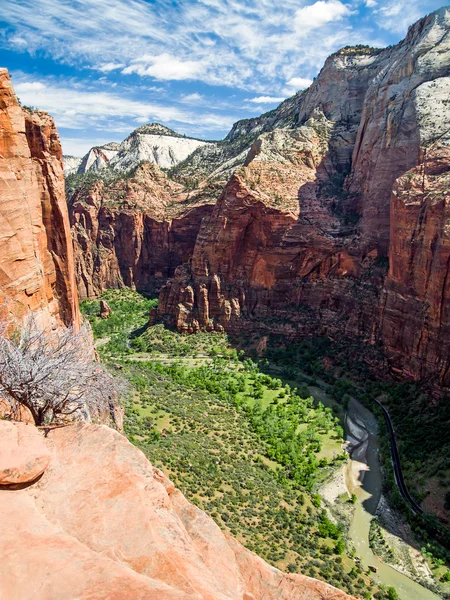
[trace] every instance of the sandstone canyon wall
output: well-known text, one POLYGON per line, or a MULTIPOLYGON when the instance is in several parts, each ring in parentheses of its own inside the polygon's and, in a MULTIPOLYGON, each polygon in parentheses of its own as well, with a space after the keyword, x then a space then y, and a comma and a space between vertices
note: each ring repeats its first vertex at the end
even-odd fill
POLYGON ((0 69, 0 297, 2 302, 6 301, 8 312, 20 319, 30 311, 34 312, 41 326, 57 324, 73 325, 76 329, 80 322, 72 242, 67 207, 65 200, 61 147, 53 119, 43 112, 33 112, 20 108, 6 69, 0 69))
MULTIPOLYGON (((445 7, 414 24, 399 45, 380 51, 364 48, 346 48, 330 57, 313 85, 263 118, 243 122, 246 135, 254 128, 259 133, 242 166, 236 169, 210 217, 202 222, 190 263, 177 269, 175 277, 160 291, 159 317, 188 332, 204 327, 237 331, 254 327, 266 332, 280 332, 289 339, 310 334, 355 338, 379 347, 396 371, 418 379, 430 379, 445 386, 450 386, 448 335, 449 331, 449 190, 448 186, 450 133, 450 10, 445 7), (279 129, 263 132, 274 124, 279 129)), ((239 135, 239 123, 232 134, 239 135)))
POLYGON ((383 50, 364 47, 346 47, 330 56, 311 87, 284 101, 278 108, 253 119, 238 121, 223 142, 200 147, 171 171, 171 179, 145 165, 120 183, 103 183, 76 191, 70 201, 71 221, 75 242, 78 285, 81 297, 97 295, 106 288, 130 285, 143 292, 160 290, 159 318, 187 333, 203 328, 238 332, 251 329, 282 334, 287 340, 313 334, 356 340, 376 350, 382 364, 387 359, 395 372, 417 379, 429 379, 448 388, 450 384, 448 337, 449 325, 448 252, 448 149, 450 145, 450 10, 447 6, 415 23, 400 44, 383 50))
POLYGON ((138 167, 131 178, 121 179, 109 184, 100 180, 92 186, 75 191, 69 202, 70 219, 75 246, 75 265, 80 299, 97 296, 107 289, 128 286, 143 292, 157 292, 163 283, 173 276, 176 267, 188 261, 192 255, 196 239, 203 217, 211 213, 212 205, 207 193, 200 203, 189 196, 182 186, 172 181, 154 164, 144 164, 138 167))

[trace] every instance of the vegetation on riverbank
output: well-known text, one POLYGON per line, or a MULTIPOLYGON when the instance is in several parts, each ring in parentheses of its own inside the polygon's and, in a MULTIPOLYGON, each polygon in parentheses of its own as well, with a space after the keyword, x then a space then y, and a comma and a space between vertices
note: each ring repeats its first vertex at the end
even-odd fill
MULTIPOLYGON (((377 397, 389 411, 394 424, 407 485, 412 492, 418 493, 416 483, 423 484, 426 480, 421 473, 436 474, 436 466, 444 467, 450 451, 448 436, 443 433, 449 429, 448 404, 443 409, 436 410, 435 402, 414 384, 374 381, 361 353, 359 359, 344 341, 332 342, 326 338, 318 338, 285 347, 282 340, 272 339, 266 356, 272 365, 279 365, 287 378, 300 369, 305 374, 308 381, 314 383, 318 377, 328 385, 328 393, 345 408, 351 396, 356 398, 377 416, 381 445, 381 457, 384 475, 384 491, 394 509, 398 510, 409 523, 432 570, 436 581, 441 583, 440 593, 446 598, 450 598, 450 586, 445 582, 450 565, 450 533, 431 515, 415 515, 398 491, 392 466, 388 431, 381 410, 370 398, 377 397)), ((439 477, 446 478, 445 471, 439 477)), ((445 486, 446 479, 440 479, 445 486)))
POLYGON ((370 526, 369 539, 369 543, 370 547, 375 554, 384 560, 389 563, 393 562, 395 559, 394 551, 386 542, 382 529, 375 518, 371 522, 370 526))
POLYGON ((225 336, 214 333, 183 337, 160 326, 144 328, 153 301, 137 298, 134 292, 124 291, 108 292, 106 298, 113 311, 112 318, 117 310, 121 317, 110 325, 103 324, 97 314, 99 307, 98 301, 84 301, 83 308, 92 324, 95 336, 103 339, 98 349, 104 361, 121 370, 135 389, 126 408, 125 430, 130 439, 143 450, 154 464, 162 468, 188 498, 212 516, 220 526, 271 563, 288 572, 299 572, 325 580, 360 597, 388 598, 387 593, 371 584, 369 573, 362 570, 346 552, 345 531, 328 517, 315 487, 346 459, 341 449, 342 429, 332 411, 314 401, 306 392, 283 384, 280 378, 262 373, 255 361, 246 360, 230 347, 225 336))

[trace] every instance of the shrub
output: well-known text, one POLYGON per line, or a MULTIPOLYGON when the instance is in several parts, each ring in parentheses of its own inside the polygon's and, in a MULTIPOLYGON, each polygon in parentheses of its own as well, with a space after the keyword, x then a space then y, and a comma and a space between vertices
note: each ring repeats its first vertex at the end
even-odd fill
POLYGON ((22 329, 7 337, 7 324, 3 323, 0 333, 0 391, 10 405, 13 416, 18 414, 20 406, 25 406, 31 413, 36 425, 48 424, 67 419, 83 412, 86 416, 91 411, 97 411, 108 404, 119 391, 118 381, 105 372, 99 364, 94 362, 87 351, 91 343, 90 331, 85 325, 78 334, 71 328, 59 328, 55 330, 39 330, 32 314, 22 329))

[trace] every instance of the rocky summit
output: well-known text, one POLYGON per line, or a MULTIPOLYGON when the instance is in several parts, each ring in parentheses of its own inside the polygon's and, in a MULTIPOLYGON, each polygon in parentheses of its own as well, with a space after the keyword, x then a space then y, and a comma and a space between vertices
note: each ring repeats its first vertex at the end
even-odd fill
POLYGON ((63 156, 65 176, 76 173, 80 174, 97 171, 108 166, 117 171, 128 171, 136 167, 143 162, 153 163, 162 168, 168 169, 174 167, 184 160, 197 148, 208 146, 214 146, 214 144, 180 135, 174 131, 158 123, 153 123, 141 126, 134 131, 121 143, 111 142, 102 146, 92 147, 82 159, 71 156, 63 156))

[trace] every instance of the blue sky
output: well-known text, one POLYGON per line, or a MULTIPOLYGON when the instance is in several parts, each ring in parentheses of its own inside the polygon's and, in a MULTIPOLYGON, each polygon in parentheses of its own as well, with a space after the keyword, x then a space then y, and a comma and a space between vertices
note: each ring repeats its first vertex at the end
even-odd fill
POLYGON ((236 120, 257 115, 273 108, 284 98, 307 86, 320 69, 327 56, 342 46, 360 44, 384 46, 398 42, 405 34, 408 26, 422 16, 442 6, 442 0, 317 0, 183 0, 2 0, 0 8, 0 65, 9 68, 17 94, 23 103, 46 110, 55 117, 66 154, 83 155, 92 145, 124 139, 133 129, 146 122, 157 121, 187 135, 209 139, 221 139, 236 120))

